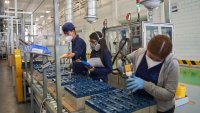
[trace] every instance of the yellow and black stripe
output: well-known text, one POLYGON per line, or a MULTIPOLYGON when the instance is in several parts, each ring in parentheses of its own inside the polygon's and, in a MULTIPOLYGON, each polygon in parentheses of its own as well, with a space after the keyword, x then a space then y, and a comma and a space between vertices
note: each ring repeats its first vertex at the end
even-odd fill
POLYGON ((200 61, 186 60, 178 60, 179 64, 182 65, 196 66, 200 66, 200 61))

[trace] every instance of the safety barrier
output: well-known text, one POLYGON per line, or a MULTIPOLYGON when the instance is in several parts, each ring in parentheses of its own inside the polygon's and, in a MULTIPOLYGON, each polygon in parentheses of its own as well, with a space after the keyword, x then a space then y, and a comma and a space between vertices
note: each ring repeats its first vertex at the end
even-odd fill
POLYGON ((200 61, 186 60, 178 60, 179 64, 181 65, 190 66, 188 67, 196 66, 200 66, 200 61))

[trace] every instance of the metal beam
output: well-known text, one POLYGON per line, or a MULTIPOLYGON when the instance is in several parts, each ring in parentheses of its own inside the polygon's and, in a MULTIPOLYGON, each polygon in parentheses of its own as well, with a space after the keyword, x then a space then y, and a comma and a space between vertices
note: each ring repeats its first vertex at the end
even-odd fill
POLYGON ((59 30, 59 0, 54 0, 54 31, 55 35, 54 44, 55 57, 56 71, 56 93, 57 99, 56 97, 57 101, 57 113, 62 113, 62 108, 61 93, 61 81, 60 66, 60 61, 59 57, 60 58, 59 54, 60 44, 59 46, 60 41, 59 30))
POLYGON ((32 43, 33 41, 33 14, 31 14, 31 34, 30 32, 31 38, 32 43))
POLYGON ((14 4, 15 8, 14 7, 15 11, 15 15, 14 16, 4 15, 0 15, 0 18, 17 18, 17 0, 14 0, 14 4))
MULTIPOLYGON (((18 11, 17 14, 32 14, 32 12, 28 12, 18 11)), ((5 13, 11 13, 12 14, 16 12, 12 11, 5 11, 5 13)))
POLYGON ((164 7, 165 21, 167 23, 171 23, 171 5, 170 4, 171 0, 164 0, 164 7))
MULTIPOLYGON (((11 55, 14 55, 14 35, 13 30, 14 32, 13 27, 13 18, 11 18, 11 27, 10 25, 11 33, 10 37, 11 49, 11 55)), ((13 86, 15 86, 15 78, 16 80, 15 76, 14 71, 15 73, 14 68, 14 67, 15 66, 11 65, 12 70, 13 82, 13 86)), ((10 60, 11 60, 11 59, 10 58, 10 60)))
POLYGON ((33 96, 33 54, 30 54, 30 68, 31 82, 30 86, 31 88, 31 113, 34 113, 34 109, 33 96))

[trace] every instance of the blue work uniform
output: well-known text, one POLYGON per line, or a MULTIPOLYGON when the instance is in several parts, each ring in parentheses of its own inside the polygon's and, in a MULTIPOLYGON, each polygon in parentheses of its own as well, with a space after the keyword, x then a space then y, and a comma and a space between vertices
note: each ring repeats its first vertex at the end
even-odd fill
MULTIPOLYGON (((112 60, 111 54, 108 49, 106 49, 103 51, 103 55, 102 59, 101 59, 104 66, 105 67, 95 67, 94 72, 93 70, 90 74, 90 77, 94 80, 100 80, 100 79, 104 81, 102 82, 108 82, 108 74, 112 72, 112 63, 111 58, 112 60)), ((98 54, 98 52, 93 50, 91 53, 90 59, 91 58, 100 57, 98 54)))
MULTIPOLYGON (((141 78, 146 81, 151 82, 155 84, 157 84, 160 71, 164 62, 164 61, 161 63, 155 66, 148 69, 148 66, 147 61, 145 55, 146 57, 146 53, 145 53, 140 63, 138 68, 137 69, 135 74, 136 76, 141 78)), ((143 89, 141 90, 136 91, 142 95, 148 96, 153 98, 153 96, 152 96, 143 89)))
POLYGON ((73 72, 77 74, 84 74, 82 75, 86 74, 86 69, 85 69, 83 64, 79 62, 74 62, 78 59, 85 61, 87 60, 86 57, 86 44, 84 40, 82 39, 77 35, 77 37, 73 40, 72 41, 72 52, 76 54, 75 55, 72 59, 73 63, 73 72))

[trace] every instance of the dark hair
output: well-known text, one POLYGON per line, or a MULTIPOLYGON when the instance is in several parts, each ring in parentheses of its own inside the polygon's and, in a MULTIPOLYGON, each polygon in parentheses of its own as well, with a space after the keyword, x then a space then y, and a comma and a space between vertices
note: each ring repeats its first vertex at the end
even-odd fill
POLYGON ((150 40, 148 44, 147 49, 149 51, 153 54, 161 58, 161 59, 165 59, 170 53, 172 50, 172 43, 168 36, 164 35, 157 35, 155 36, 150 40))
MULTIPOLYGON (((101 59, 102 60, 103 60, 103 56, 104 52, 107 48, 105 37, 103 37, 102 33, 100 31, 96 31, 92 33, 89 35, 90 40, 91 39, 93 39, 98 41, 98 42, 101 46, 100 45, 100 50, 98 51, 98 55, 101 59)), ((93 49, 92 52, 95 52, 93 49)))

